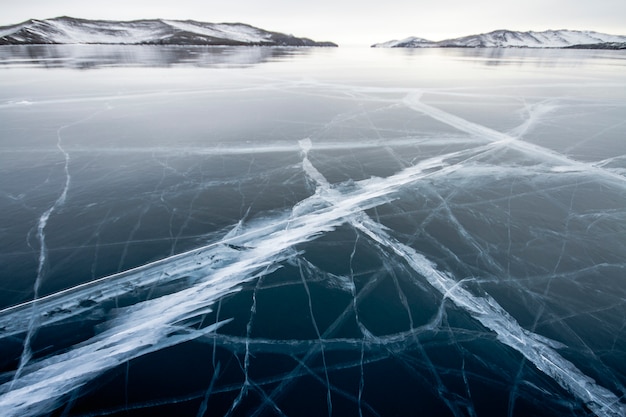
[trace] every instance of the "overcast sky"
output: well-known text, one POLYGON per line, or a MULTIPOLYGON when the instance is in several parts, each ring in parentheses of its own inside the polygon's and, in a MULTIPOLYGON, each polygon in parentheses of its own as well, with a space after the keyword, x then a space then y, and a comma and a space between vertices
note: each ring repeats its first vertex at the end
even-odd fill
POLYGON ((368 44, 413 36, 436 40, 492 31, 497 29, 526 30, 566 29, 587 30, 626 35, 626 0, 438 0, 429 2, 418 0, 312 0, 305 3, 291 0, 103 0, 0 0, 0 25, 14 24, 32 18, 44 19, 63 15, 95 19, 126 20, 145 18, 191 19, 209 22, 243 22, 269 30, 294 34, 319 40, 329 40, 342 44, 368 44))

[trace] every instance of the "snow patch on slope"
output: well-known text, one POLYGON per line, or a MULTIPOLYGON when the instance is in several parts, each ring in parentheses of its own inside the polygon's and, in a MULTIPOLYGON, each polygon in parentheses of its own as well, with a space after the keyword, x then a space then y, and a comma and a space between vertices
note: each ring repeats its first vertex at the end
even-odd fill
POLYGON ((187 21, 163 20, 163 22, 176 29, 189 32, 196 33, 206 36, 218 38, 226 38, 240 42, 253 43, 266 42, 270 40, 269 33, 264 33, 257 29, 243 24, 217 24, 209 26, 197 22, 187 21))

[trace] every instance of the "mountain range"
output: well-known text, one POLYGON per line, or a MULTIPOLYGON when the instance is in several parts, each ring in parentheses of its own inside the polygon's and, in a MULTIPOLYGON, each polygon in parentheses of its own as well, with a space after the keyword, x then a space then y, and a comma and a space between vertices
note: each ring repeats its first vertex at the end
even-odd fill
POLYGON ((262 46, 338 46, 331 42, 317 42, 307 38, 301 38, 281 33, 268 31, 241 23, 208 23, 189 20, 176 20, 156 19, 129 21, 86 20, 63 16, 55 18, 42 20, 32 19, 15 25, 0 27, 0 45, 33 44, 129 44, 196 45, 262 46))
POLYGON ((439 41, 435 41, 414 37, 375 44, 371 47, 382 48, 430 48, 451 47, 474 48, 509 48, 513 47, 532 48, 579 48, 592 49, 596 48, 611 49, 626 49, 626 36, 612 35, 590 31, 556 30, 548 30, 540 32, 529 31, 523 32, 504 30, 498 30, 492 32, 439 41))

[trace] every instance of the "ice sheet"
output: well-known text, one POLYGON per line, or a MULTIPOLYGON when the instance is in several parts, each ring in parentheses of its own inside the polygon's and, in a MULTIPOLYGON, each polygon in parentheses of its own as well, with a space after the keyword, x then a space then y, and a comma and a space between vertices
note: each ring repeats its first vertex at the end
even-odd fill
MULTIPOLYGON (((394 52, 374 50, 345 59, 339 52, 318 52, 238 70, 190 66, 176 69, 131 70, 120 65, 91 72, 37 69, 7 65, 0 102, 0 197, 3 240, 0 261, 0 359, 0 412, 3 416, 140 414, 219 415, 527 415, 623 416, 625 411, 626 289, 623 280, 626 228, 623 125, 625 71, 613 70, 625 61, 581 54, 576 66, 494 68, 479 52, 470 62, 457 51, 394 52), (25 82, 24 71, 46 80, 25 82)), ((510 50, 508 60, 528 58, 510 50)))

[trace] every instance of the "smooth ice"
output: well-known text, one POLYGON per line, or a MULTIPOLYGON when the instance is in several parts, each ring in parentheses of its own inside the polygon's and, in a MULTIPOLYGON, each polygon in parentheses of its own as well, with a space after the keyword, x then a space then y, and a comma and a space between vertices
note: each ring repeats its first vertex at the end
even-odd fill
POLYGON ((626 175, 624 52, 616 51, 354 50, 198 48, 58 47, 1 47, 0 132, 0 196, 2 247, 0 258, 0 412, 3 416, 170 415, 280 416, 503 415, 623 416, 626 411, 626 175))

